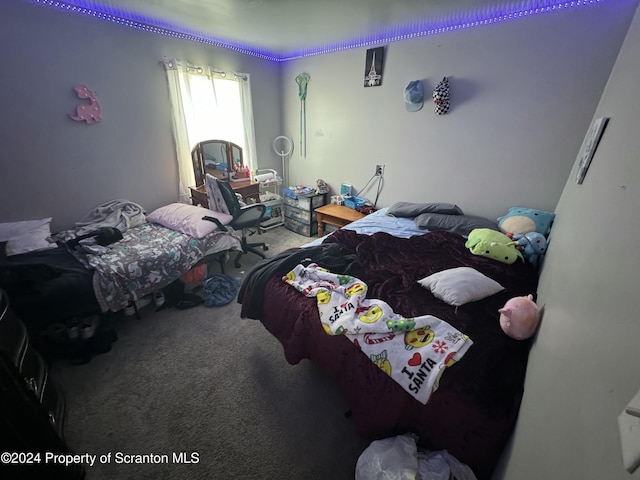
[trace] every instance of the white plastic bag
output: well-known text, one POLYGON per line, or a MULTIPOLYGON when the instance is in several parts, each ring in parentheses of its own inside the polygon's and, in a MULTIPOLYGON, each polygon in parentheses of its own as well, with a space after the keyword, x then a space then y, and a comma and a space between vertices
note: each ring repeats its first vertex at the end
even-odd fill
POLYGON ((454 478, 457 480, 477 480, 475 475, 471 469, 466 465, 462 463, 444 449, 440 451, 420 451, 418 454, 419 476, 420 480, 447 480, 454 478))
POLYGON ((459 461, 445 450, 435 451, 418 451, 416 444, 416 436, 408 433, 397 436, 374 441, 361 453, 356 465, 355 480, 451 480, 477 480, 471 468, 459 461))
POLYGON ((397 436, 374 441, 361 453, 356 465, 355 480, 418 480, 418 457, 415 436, 407 434, 397 436))

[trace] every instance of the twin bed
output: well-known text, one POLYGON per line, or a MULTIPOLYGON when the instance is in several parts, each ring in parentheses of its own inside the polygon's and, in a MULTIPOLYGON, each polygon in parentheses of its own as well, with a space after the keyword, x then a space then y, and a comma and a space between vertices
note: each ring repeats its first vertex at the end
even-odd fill
MULTIPOLYGON (((245 279, 238 296, 244 318, 257 319, 282 343, 286 360, 294 365, 308 358, 342 387, 350 407, 350 415, 358 431, 368 438, 374 439, 412 431, 419 435, 419 445, 430 450, 445 450, 472 468, 478 479, 489 479, 514 428, 522 397, 530 340, 518 341, 506 335, 500 327, 498 311, 510 297, 536 294, 538 275, 533 265, 520 261, 510 264, 472 254, 465 245, 466 236, 448 231, 426 231, 415 226, 413 218, 401 218, 388 215, 387 209, 382 209, 302 248, 288 250, 258 265, 245 279), (409 393, 411 389, 390 375, 391 363, 396 371, 403 365, 380 361, 380 355, 369 355, 363 344, 384 344, 388 340, 383 333, 359 336, 360 327, 370 328, 368 321, 356 327, 334 328, 336 316, 323 310, 328 290, 334 298, 343 283, 347 287, 355 283, 364 283, 364 293, 355 301, 356 295, 345 294, 346 300, 334 312, 350 312, 349 302, 363 311, 376 302, 395 315, 386 336, 402 337, 409 328, 398 328, 397 319, 419 322, 425 315, 444 321, 471 344, 460 358, 445 357, 443 371, 436 372, 439 385, 424 402, 409 393), (500 284, 504 289, 483 299, 460 305, 449 305, 417 282, 429 275, 458 267, 470 267, 500 284), (334 286, 314 270, 316 265, 338 276, 334 286)), ((417 371, 403 369, 407 382, 419 386, 428 380, 417 371)), ((423 350, 414 350, 434 356, 434 350, 448 346, 430 336, 423 350)), ((436 357, 431 364, 423 362, 423 370, 438 370, 439 361, 436 357)), ((408 366, 417 353, 410 351, 408 366)))
POLYGON ((7 291, 13 306, 33 330, 41 330, 51 323, 67 321, 98 313, 117 312, 141 299, 169 285, 198 264, 206 261, 219 260, 222 267, 227 251, 240 249, 239 235, 231 228, 220 229, 216 223, 203 220, 202 216, 214 216, 222 220, 221 224, 227 223, 232 218, 203 208, 181 204, 172 204, 156 210, 147 215, 143 212, 135 215, 135 222, 123 220, 122 206, 131 206, 126 202, 119 202, 116 208, 110 208, 110 214, 117 210, 116 221, 104 215, 100 222, 84 225, 82 230, 77 229, 58 233, 56 247, 8 256, 0 263, 0 284, 7 291), (100 233, 106 223, 117 226, 119 234, 106 245, 93 244, 90 236, 71 249, 69 241, 78 233, 94 230, 100 233))
POLYGON ((131 303, 155 292, 177 279, 203 260, 239 247, 239 241, 232 231, 215 231, 199 239, 158 224, 149 222, 124 232, 123 238, 113 245, 107 253, 100 255, 88 253, 83 256, 86 263, 93 272, 92 279, 94 293, 102 311, 119 311, 131 303))

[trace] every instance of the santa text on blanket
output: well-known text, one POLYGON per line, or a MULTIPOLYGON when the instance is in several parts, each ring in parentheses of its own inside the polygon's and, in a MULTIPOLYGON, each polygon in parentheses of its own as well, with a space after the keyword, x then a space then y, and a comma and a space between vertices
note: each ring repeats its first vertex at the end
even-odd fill
POLYGON ((447 323, 432 315, 423 315, 415 317, 404 317, 398 314, 383 300, 366 298, 367 285, 356 277, 332 273, 314 263, 307 266, 298 265, 282 279, 307 297, 316 297, 320 319, 326 332, 331 335, 344 335, 348 338, 381 369, 421 403, 426 404, 432 392, 438 388, 439 381, 446 368, 459 361, 473 343, 468 337, 447 323))

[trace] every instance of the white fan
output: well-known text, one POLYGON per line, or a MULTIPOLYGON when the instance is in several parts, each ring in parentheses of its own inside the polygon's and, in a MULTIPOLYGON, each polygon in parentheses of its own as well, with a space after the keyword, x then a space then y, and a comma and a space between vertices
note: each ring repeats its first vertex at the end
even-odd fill
POLYGON ((291 139, 285 136, 279 136, 274 139, 273 144, 273 148, 275 153, 281 157, 282 161, 282 170, 283 184, 285 187, 288 186, 288 172, 286 168, 285 161, 288 156, 292 153, 293 149, 293 144, 291 139))

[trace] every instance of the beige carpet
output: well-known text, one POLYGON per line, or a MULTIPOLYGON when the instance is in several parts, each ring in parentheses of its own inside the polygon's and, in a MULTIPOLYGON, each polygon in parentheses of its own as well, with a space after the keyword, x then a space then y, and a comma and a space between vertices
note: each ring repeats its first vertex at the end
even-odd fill
MULTIPOLYGON (((352 423, 344 414, 348 409, 342 393, 307 360, 293 367, 285 361, 281 346, 258 321, 239 318, 240 307, 235 301, 223 307, 208 308, 203 305, 186 310, 166 309, 156 312, 152 305, 141 310, 142 318, 122 317, 117 320, 118 339, 109 352, 94 357, 85 365, 75 366, 63 361, 54 364, 50 375, 62 386, 67 398, 66 440, 76 453, 96 455, 96 464, 87 467, 87 480, 124 479, 353 479, 357 458, 370 441, 359 437, 352 423)), ((252 242, 266 240, 269 244, 268 256, 312 240, 279 227, 251 238, 252 242)), ((256 255, 243 256, 241 269, 234 268, 232 259, 226 265, 227 274, 241 279, 260 259, 256 255)))

